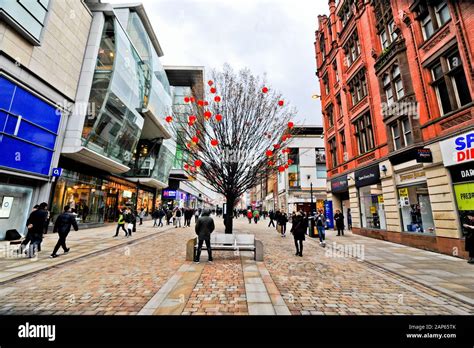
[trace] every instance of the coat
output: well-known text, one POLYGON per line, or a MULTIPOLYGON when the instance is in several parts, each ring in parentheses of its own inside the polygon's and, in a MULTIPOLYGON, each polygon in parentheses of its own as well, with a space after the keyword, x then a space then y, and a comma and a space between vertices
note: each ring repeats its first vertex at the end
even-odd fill
POLYGON ((214 220, 209 215, 209 213, 203 213, 196 223, 195 228, 195 232, 198 236, 199 240, 204 240, 209 239, 211 234, 214 230, 215 228, 214 220))
POLYGON ((465 250, 469 252, 474 252, 474 229, 472 229, 464 227, 465 224, 470 226, 474 226, 474 221, 471 221, 467 216, 462 219, 463 233, 465 236, 465 250))
POLYGON ((334 216, 334 218, 335 224, 337 228, 342 229, 344 228, 344 217, 342 213, 336 213, 334 216))
POLYGON ((44 232, 45 224, 48 219, 48 212, 45 210, 38 209, 38 210, 32 212, 29 217, 27 223, 27 225, 32 224, 33 226, 29 232, 33 235, 42 238, 44 232))
POLYGON ((56 233, 63 235, 67 235, 70 231, 72 225, 74 229, 74 230, 78 232, 78 227, 76 219, 74 215, 70 213, 65 212, 61 214, 56 218, 56 219, 54 227, 53 232, 58 232, 56 233))
POLYGON ((305 240, 305 237, 308 226, 308 220, 304 217, 303 216, 298 214, 293 219, 291 231, 293 235, 295 240, 305 240))

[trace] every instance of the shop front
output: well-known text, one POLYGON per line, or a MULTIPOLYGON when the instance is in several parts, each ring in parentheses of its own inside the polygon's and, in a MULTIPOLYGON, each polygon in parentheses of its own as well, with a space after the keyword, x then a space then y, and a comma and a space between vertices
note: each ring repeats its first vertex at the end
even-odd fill
POLYGON ((137 211, 140 212, 143 208, 147 214, 151 214, 153 210, 156 206, 155 197, 155 191, 157 191, 153 188, 148 188, 144 186, 140 186, 138 190, 137 201, 137 211))
POLYGON ((419 168, 417 169, 397 174, 395 178, 398 198, 398 204, 402 223, 401 226, 403 232, 410 232, 435 234, 435 227, 426 177, 425 171, 419 168))
POLYGON ((457 212, 460 223, 461 231, 464 225, 467 221, 469 216, 474 216, 474 131, 471 131, 440 142, 440 146, 442 154, 444 166, 449 169, 454 193, 457 212))
POLYGON ((362 228, 382 230, 386 230, 386 221, 384 207, 384 201, 382 191, 382 187, 380 179, 380 170, 378 165, 368 167, 355 172, 355 185, 358 190, 361 224, 362 228))
POLYGON ((332 179, 331 182, 331 199, 334 210, 341 210, 345 219, 344 223, 346 227, 350 225, 348 219, 347 221, 350 211, 350 206, 349 195, 348 182, 347 175, 345 175, 340 177, 332 179))

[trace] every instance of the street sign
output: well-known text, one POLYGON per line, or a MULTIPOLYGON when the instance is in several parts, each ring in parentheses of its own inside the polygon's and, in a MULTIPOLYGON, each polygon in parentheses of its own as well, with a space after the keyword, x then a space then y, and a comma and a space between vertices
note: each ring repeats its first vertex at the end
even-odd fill
POLYGON ((52 177, 60 177, 62 174, 63 168, 53 168, 52 171, 52 177))

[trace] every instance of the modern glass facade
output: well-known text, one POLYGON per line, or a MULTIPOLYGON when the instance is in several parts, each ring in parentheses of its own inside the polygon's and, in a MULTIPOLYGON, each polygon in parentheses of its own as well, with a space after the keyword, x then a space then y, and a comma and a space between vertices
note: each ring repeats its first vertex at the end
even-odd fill
MULTIPOLYGON (((173 111, 177 122, 183 127, 187 124, 187 118, 192 112, 191 106, 184 102, 184 97, 193 95, 191 87, 186 87, 173 87, 173 111)), ((188 162, 188 158, 187 151, 185 151, 185 146, 186 145, 177 140, 176 147, 176 153, 173 165, 173 169, 183 169, 184 164, 188 162)), ((179 135, 179 127, 177 127, 178 134, 176 135, 176 139, 182 139, 185 137, 179 135)))

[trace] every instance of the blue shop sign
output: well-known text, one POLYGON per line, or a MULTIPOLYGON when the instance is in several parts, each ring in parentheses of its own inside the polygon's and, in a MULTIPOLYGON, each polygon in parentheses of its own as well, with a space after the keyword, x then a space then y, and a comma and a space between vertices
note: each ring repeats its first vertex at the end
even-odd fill
POLYGON ((324 203, 325 210, 325 214, 327 221, 327 227, 330 228, 334 228, 334 218, 332 201, 326 200, 324 203))
POLYGON ((26 90, 3 77, 0 76, 0 153, 0 166, 48 176, 50 174, 51 164, 61 117, 61 113, 54 107, 26 90))
POLYGON ((171 198, 175 199, 176 197, 176 191, 174 190, 163 190, 163 198, 171 198))

